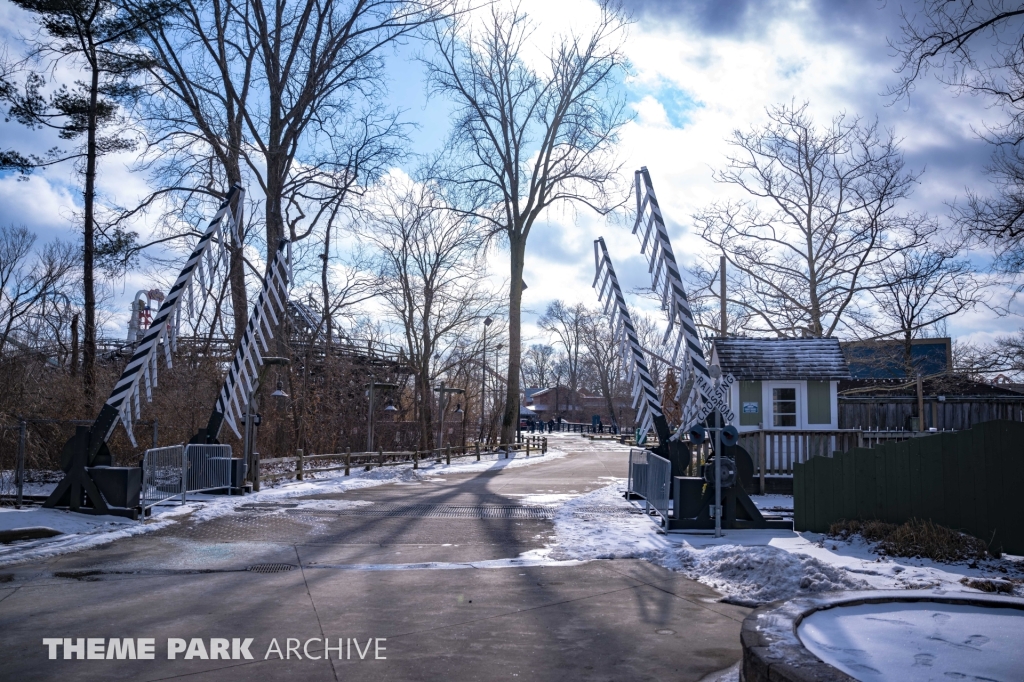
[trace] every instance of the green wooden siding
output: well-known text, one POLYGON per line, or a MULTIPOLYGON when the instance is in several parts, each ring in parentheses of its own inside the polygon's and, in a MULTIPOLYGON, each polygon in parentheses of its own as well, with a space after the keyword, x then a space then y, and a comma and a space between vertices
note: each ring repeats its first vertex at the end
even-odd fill
POLYGON ((965 431, 920 437, 871 449, 857 448, 829 457, 812 457, 805 463, 794 463, 794 521, 797 530, 827 532, 830 524, 841 519, 880 520, 891 523, 902 523, 914 518, 929 519, 938 524, 968 533, 1012 554, 1024 554, 1024 507, 1018 500, 1021 487, 1024 483, 1024 422, 990 421, 965 431))
POLYGON ((831 382, 825 381, 807 381, 807 392, 808 418, 807 423, 818 425, 831 423, 831 382))
POLYGON ((756 426, 763 422, 762 394, 762 383, 759 381, 739 381, 739 396, 740 403, 739 407, 740 423, 741 426, 756 426), (748 413, 744 411, 743 407, 745 403, 757 403, 757 413, 748 413))

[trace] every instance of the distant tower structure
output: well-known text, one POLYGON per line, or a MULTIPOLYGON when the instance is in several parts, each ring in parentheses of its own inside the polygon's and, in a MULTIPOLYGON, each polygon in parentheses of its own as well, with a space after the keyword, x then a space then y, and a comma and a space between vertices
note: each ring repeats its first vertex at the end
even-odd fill
POLYGON ((127 341, 131 345, 139 340, 140 332, 148 329, 152 322, 152 315, 155 308, 153 302, 158 306, 162 303, 165 297, 162 291, 155 289, 141 290, 136 293, 131 305, 131 316, 129 321, 127 341))

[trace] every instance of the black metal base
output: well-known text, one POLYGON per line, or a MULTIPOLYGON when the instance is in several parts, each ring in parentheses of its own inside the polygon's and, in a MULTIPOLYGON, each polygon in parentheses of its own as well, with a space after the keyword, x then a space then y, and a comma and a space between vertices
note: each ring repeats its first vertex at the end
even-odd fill
MULTIPOLYGON (((138 519, 140 514, 139 501, 142 471, 137 467, 90 466, 88 460, 89 430, 85 427, 78 427, 75 435, 71 437, 65 445, 62 453, 65 475, 51 494, 47 497, 42 506, 48 508, 66 508, 72 511, 96 515, 111 515, 138 519)), ((109 464, 109 454, 105 457, 96 457, 97 464, 109 464)))
MULTIPOLYGON (((793 526, 792 521, 779 519, 766 519, 741 486, 736 485, 723 490, 721 495, 722 511, 721 528, 726 529, 781 529, 792 530, 793 526)), ((668 530, 710 530, 715 528, 715 520, 711 515, 715 492, 713 486, 706 485, 695 515, 689 518, 668 518, 668 530)), ((676 509, 693 509, 692 503, 687 504, 685 484, 694 480, 679 476, 674 479, 675 499, 676 509)))
MULTIPOLYGON (((734 520, 728 523, 723 519, 722 528, 726 530, 749 529, 793 530, 793 524, 792 520, 770 519, 764 519, 759 523, 743 520, 734 520)), ((714 518, 706 519, 669 519, 668 530, 715 530, 714 518)))

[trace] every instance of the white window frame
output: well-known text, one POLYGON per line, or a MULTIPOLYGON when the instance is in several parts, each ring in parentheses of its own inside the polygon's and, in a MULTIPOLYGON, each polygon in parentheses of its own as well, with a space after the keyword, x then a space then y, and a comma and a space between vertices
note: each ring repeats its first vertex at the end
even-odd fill
POLYGON ((765 428, 772 430, 803 430, 805 420, 805 392, 802 382, 790 381, 773 382, 766 382, 768 395, 766 400, 767 412, 765 424, 765 428), (796 422, 794 426, 775 426, 775 408, 774 391, 781 388, 795 388, 796 412, 796 422))

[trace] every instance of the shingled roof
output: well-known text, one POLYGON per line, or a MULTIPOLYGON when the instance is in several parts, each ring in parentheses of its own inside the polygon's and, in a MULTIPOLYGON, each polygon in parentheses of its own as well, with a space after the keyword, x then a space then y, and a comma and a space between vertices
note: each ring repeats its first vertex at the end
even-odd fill
POLYGON ((717 360, 723 372, 732 374, 737 380, 748 381, 775 380, 842 380, 850 378, 850 370, 837 339, 829 338, 771 339, 715 339, 714 344, 717 360))

